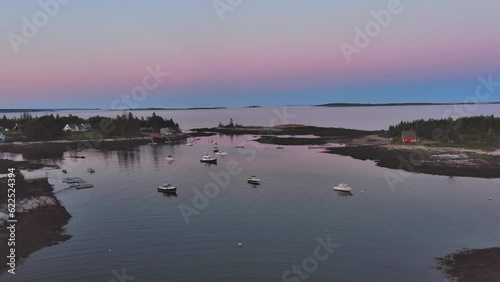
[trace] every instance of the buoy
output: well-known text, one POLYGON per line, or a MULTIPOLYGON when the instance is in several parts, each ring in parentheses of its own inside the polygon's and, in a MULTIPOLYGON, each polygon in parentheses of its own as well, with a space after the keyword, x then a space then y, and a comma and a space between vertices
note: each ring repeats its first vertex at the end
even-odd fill
POLYGON ((361 191, 361 193, 364 193, 364 191, 361 191))
POLYGON ((109 249, 109 252, 111 252, 111 249, 109 249))
POLYGON ((269 182, 266 182, 267 185, 269 182))
POLYGON ((489 200, 492 200, 491 196, 490 198, 489 196, 489 200))
POLYGON ((242 245, 241 241, 240 243, 239 241, 238 246, 241 247, 242 245))

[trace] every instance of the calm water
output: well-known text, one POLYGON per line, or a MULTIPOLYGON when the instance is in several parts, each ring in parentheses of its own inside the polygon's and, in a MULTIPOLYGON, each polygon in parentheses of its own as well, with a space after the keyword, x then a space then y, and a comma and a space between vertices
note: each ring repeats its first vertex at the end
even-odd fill
MULTIPOLYGON (((257 125, 266 126, 287 123, 294 123, 319 126, 341 127, 357 129, 374 130, 386 129, 391 125, 396 124, 403 120, 413 120, 423 118, 443 118, 473 115, 500 115, 500 104, 480 104, 482 105, 454 106, 416 106, 406 107, 402 106, 386 107, 359 107, 339 108, 317 107, 297 107, 255 108, 235 108, 211 110, 173 110, 155 111, 157 115, 173 119, 180 124, 183 129, 188 129, 202 127, 214 127, 220 122, 227 123, 231 117, 237 122, 246 125, 257 125), (288 114, 285 119, 284 112, 288 114)), ((66 115, 71 114, 86 118, 97 115, 112 117, 122 113, 119 111, 60 111, 52 114, 66 115)), ((153 111, 133 111, 136 116, 150 116, 153 111)), ((19 113, 6 115, 9 116, 19 116, 19 113)), ((42 115, 45 113, 33 113, 33 115, 42 115)))
MULTIPOLYGON (((127 274, 135 277, 134 281, 281 281, 282 274, 312 255, 318 244, 317 238, 331 236, 331 240, 340 245, 328 259, 320 263, 307 281, 444 281, 442 274, 433 268, 435 258, 464 247, 480 248, 500 246, 500 182, 495 180, 414 175, 409 177, 392 192, 383 176, 387 169, 376 167, 372 161, 361 161, 300 147, 287 147, 283 150, 249 142, 242 153, 233 147, 246 142, 253 136, 242 136, 235 138, 216 136, 220 148, 228 152, 228 156, 220 158, 218 166, 201 164, 199 160, 204 152, 213 150, 205 137, 193 147, 178 145, 143 146, 134 151, 120 152, 101 152, 90 150, 81 153, 87 156, 68 176, 78 176, 94 184, 96 188, 84 190, 65 189, 57 172, 50 172, 58 197, 73 216, 65 230, 74 237, 67 242, 41 250, 31 255, 17 270, 18 275, 2 274, 0 281, 115 281, 112 271, 125 269, 127 274), (179 204, 183 203, 192 207, 196 189, 202 190, 212 179, 208 174, 223 172, 230 161, 235 161, 242 172, 231 177, 228 186, 220 189, 220 193, 186 223, 179 210, 179 204), (157 192, 156 188, 165 178, 179 187, 178 197, 167 197, 157 192), (343 196, 332 190, 332 186, 344 181, 354 188, 354 196, 343 196), (246 180, 252 173, 262 178, 264 184, 256 188, 246 184, 246 180), (164 158, 171 153, 177 160, 169 165, 164 158), (257 146, 255 159, 249 150, 252 146, 257 146), (91 175, 85 171, 92 166, 97 172, 91 175)), ((63 166, 72 166, 73 159, 55 161, 63 166)))

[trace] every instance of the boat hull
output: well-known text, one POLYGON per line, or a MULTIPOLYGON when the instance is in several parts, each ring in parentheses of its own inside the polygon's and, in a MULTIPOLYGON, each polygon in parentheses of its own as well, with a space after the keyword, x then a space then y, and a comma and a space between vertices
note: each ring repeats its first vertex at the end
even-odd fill
POLYGON ((200 160, 200 162, 204 163, 213 164, 217 164, 217 159, 211 159, 209 160, 200 160))
POLYGON ((339 192, 350 193, 352 192, 352 189, 340 188, 335 187, 332 189, 339 192))
POLYGON ((157 188, 158 192, 167 193, 175 193, 177 192, 177 188, 165 188, 159 187, 157 188))

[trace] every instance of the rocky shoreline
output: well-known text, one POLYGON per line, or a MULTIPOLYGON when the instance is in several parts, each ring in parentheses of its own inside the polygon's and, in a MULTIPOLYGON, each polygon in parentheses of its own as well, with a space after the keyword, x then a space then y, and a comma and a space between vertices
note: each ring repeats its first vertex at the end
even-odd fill
MULTIPOLYGON (((52 186, 46 181, 29 182, 25 180, 21 174, 16 174, 16 217, 17 221, 16 226, 16 239, 15 243, 16 253, 16 268, 27 257, 34 252, 48 246, 54 245, 67 240, 71 237, 65 233, 64 227, 68 222, 71 216, 54 195, 52 186)), ((8 261, 7 256, 10 248, 8 245, 9 231, 5 228, 7 216, 7 189, 0 189, 0 225, 2 225, 0 231, 0 272, 6 271, 8 267, 7 263, 8 261)), ((0 171, 6 172, 8 168, 25 169, 38 169, 42 165, 26 162, 17 162, 6 160, 0 160, 0 171)), ((0 178, 0 187, 8 187, 7 178, 0 178)))
POLYGON ((487 248, 489 249, 468 250, 468 249, 460 251, 442 258, 437 258, 438 268, 446 273, 451 278, 456 280, 453 281, 466 282, 493 282, 500 281, 500 269, 499 265, 500 259, 500 248, 487 248))
POLYGON ((352 146, 327 148, 326 152, 350 157, 361 160, 370 160, 375 161, 378 166, 393 169, 401 169, 409 172, 435 175, 465 177, 492 178, 500 178, 500 156, 493 152, 452 148, 433 148, 420 146, 402 145, 379 145, 375 146, 352 146))

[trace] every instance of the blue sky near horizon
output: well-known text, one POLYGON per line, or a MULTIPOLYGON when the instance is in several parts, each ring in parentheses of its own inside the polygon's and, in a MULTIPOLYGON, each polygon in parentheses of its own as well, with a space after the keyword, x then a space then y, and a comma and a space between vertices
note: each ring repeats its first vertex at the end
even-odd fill
MULTIPOLYGON (((7 35, 14 33, 22 35, 23 17, 30 18, 41 9, 37 1, 2 1, 0 8, 0 97, 7 98, 0 108, 62 108, 73 107, 108 108, 122 93, 129 94, 134 87, 141 85, 148 66, 158 66, 171 75, 138 103, 138 107, 266 106, 322 103, 463 102, 475 93, 479 76, 493 75, 494 81, 500 81, 500 35, 497 29, 500 24, 500 2, 488 1, 401 1, 402 12, 391 16, 391 22, 358 54, 353 55, 349 64, 339 47, 342 42, 354 45, 355 27, 364 28, 373 18, 371 12, 386 9, 390 0, 367 0, 354 2, 325 0, 312 2, 294 0, 284 1, 244 0, 220 19, 211 0, 191 2, 178 0, 164 1, 89 1, 73 0, 59 7, 58 13, 15 53, 7 35)), ((500 101, 498 91, 482 102, 500 101)))

